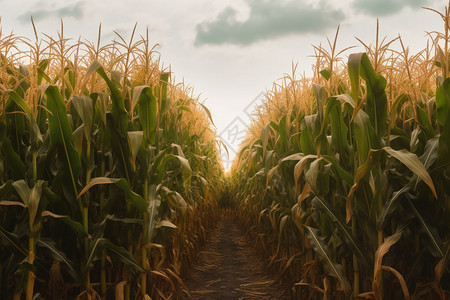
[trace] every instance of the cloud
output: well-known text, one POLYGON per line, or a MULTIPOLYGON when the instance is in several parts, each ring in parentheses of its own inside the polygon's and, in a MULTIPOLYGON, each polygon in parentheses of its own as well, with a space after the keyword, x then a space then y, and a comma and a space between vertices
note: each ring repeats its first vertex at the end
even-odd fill
POLYGON ((227 44, 248 45, 263 40, 272 39, 292 34, 309 33, 316 33, 323 32, 325 29, 337 27, 338 23, 344 19, 344 14, 342 11, 333 9, 326 5, 324 1, 319 1, 316 7, 302 3, 302 1, 291 1, 287 2, 264 0, 246 0, 250 10, 248 19, 242 22, 237 20, 238 11, 230 6, 226 7, 212 22, 203 22, 196 25, 196 34, 195 45, 212 44, 227 44))
POLYGON ((417 9, 425 5, 431 1, 428 0, 355 0, 353 7, 358 12, 378 17, 383 16, 396 14, 406 7, 409 7, 413 9, 417 9))
POLYGON ((80 1, 72 5, 68 5, 58 8, 39 8, 30 10, 21 15, 17 17, 18 21, 22 23, 29 23, 31 15, 35 21, 52 17, 62 18, 65 17, 82 18, 84 14, 83 6, 85 2, 80 1))

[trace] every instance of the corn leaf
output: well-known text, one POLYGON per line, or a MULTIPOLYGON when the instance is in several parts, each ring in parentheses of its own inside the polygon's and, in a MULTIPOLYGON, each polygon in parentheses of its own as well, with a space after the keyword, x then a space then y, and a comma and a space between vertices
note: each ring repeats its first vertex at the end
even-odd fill
POLYGON ((60 157, 62 157, 65 164, 65 170, 68 170, 70 180, 74 194, 78 194, 78 181, 81 171, 81 165, 80 156, 73 146, 72 135, 72 130, 67 115, 62 97, 57 87, 48 85, 40 88, 47 96, 47 108, 51 113, 48 117, 50 135, 51 143, 56 146, 60 157))
POLYGON ((93 179, 82 189, 77 198, 79 198, 91 188, 96 185, 115 184, 119 188, 125 193, 125 197, 128 202, 134 206, 141 212, 145 212, 147 209, 147 205, 145 200, 139 195, 131 190, 130 186, 126 179, 122 178, 97 177, 93 179))
POLYGON ((324 266, 328 274, 336 278, 339 282, 342 288, 348 296, 351 292, 351 288, 348 282, 344 272, 342 266, 337 263, 333 261, 329 254, 329 251, 324 240, 318 235, 318 230, 314 228, 308 226, 304 226, 308 238, 314 250, 318 255, 324 266))
POLYGON ((362 250, 357 240, 350 231, 352 229, 347 227, 345 223, 333 210, 325 199, 315 196, 311 203, 313 207, 316 207, 325 212, 332 220, 337 226, 338 231, 344 236, 347 244, 366 267, 370 267, 370 260, 367 254, 367 251, 362 250))
POLYGON ((418 176, 429 186, 435 197, 437 199, 436 191, 432 180, 429 174, 419 159, 416 154, 412 153, 405 149, 395 150, 390 147, 384 147, 383 149, 389 154, 399 160, 415 174, 418 176))

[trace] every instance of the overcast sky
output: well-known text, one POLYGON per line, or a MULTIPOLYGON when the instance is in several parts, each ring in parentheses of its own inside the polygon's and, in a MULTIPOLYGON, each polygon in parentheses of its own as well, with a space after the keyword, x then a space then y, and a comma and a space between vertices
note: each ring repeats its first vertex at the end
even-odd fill
POLYGON ((442 11, 448 1, 442 0, 354 0, 349 1, 329 0, 238 0, 148 1, 128 0, 90 1, 84 0, 76 1, 39 0, 35 1, 13 0, 0 0, 1 25, 4 33, 12 32, 29 37, 34 37, 29 19, 32 14, 39 31, 55 36, 60 27, 60 19, 63 18, 65 35, 77 39, 80 35, 90 40, 96 40, 98 26, 101 21, 104 40, 108 41, 114 38, 113 30, 128 37, 136 21, 138 25, 137 33, 144 34, 148 26, 151 42, 160 44, 159 50, 165 66, 171 65, 178 82, 182 80, 194 87, 195 91, 211 110, 218 132, 230 145, 231 154, 241 136, 229 135, 230 131, 239 132, 245 129, 255 98, 271 86, 273 81, 290 72, 292 62, 299 63, 298 71, 309 73, 313 62, 309 56, 313 54, 312 45, 325 44, 327 35, 332 40, 339 23, 341 27, 338 43, 340 49, 353 45, 358 45, 355 36, 368 43, 375 40, 376 18, 380 18, 380 35, 393 38, 400 34, 404 42, 414 52, 424 48, 426 44, 425 31, 442 30, 444 24, 437 15, 420 7, 425 6, 442 11))

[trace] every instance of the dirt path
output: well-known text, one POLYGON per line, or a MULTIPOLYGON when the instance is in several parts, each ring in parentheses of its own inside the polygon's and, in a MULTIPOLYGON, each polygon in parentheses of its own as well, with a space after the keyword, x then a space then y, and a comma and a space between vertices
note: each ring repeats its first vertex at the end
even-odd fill
POLYGON ((273 278, 264 272, 263 262, 257 254, 255 249, 249 246, 246 242, 244 237, 234 222, 227 219, 222 219, 199 254, 197 263, 186 277, 185 282, 193 299, 288 299, 283 294, 282 290, 273 282, 273 278))

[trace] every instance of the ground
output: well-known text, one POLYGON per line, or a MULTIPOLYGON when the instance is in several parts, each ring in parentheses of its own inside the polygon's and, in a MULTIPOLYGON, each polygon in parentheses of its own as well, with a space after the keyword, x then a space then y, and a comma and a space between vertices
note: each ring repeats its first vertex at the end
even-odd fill
POLYGON ((264 270, 264 262, 256 249, 250 246, 247 242, 243 234, 234 221, 228 218, 223 218, 219 223, 198 255, 197 263, 187 275, 184 280, 189 291, 190 297, 196 299, 288 299, 287 294, 274 282, 274 278, 264 270))

